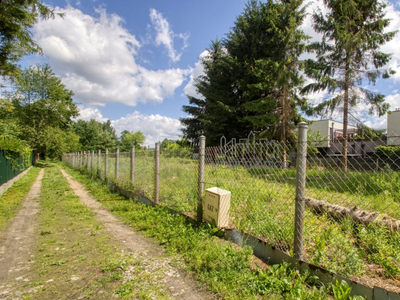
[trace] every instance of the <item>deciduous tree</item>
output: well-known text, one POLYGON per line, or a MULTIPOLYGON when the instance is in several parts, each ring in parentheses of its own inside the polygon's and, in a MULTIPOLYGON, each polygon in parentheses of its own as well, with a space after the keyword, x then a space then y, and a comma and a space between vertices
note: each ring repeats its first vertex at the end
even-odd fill
POLYGON ((54 11, 40 1, 38 0, 0 0, 0 75, 16 76, 18 69, 17 63, 23 56, 36 53, 41 53, 41 48, 32 40, 30 30, 40 17, 46 19, 55 17, 54 11))

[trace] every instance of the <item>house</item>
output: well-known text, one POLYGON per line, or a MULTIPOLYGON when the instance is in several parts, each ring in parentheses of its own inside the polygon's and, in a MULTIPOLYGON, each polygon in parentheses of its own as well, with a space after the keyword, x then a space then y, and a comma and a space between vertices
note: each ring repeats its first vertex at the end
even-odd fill
POLYGON ((400 109, 397 108, 395 111, 389 112, 387 114, 387 145, 390 146, 399 146, 400 144, 400 109))
MULTIPOLYGON (((322 154, 328 156, 341 156, 342 151, 343 129, 343 123, 331 120, 318 120, 309 125, 309 132, 314 133, 318 132, 322 137, 322 141, 315 145, 322 154)), ((364 157, 373 154, 376 146, 386 145, 385 141, 365 141, 356 139, 358 127, 349 124, 347 129, 348 145, 348 151, 347 149, 348 156, 360 156, 364 157)))
MULTIPOLYGON (((333 146, 333 144, 341 141, 343 137, 343 123, 335 121, 330 119, 326 120, 321 120, 315 121, 309 125, 309 133, 319 133, 322 138, 322 142, 318 144, 318 148, 329 148, 333 146)), ((358 127, 352 125, 348 125, 347 132, 348 137, 352 137, 356 134, 358 127)))

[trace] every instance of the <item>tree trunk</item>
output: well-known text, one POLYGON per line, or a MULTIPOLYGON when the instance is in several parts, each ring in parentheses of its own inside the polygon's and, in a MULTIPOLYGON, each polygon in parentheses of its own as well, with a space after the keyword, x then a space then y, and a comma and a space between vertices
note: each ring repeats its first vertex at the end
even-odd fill
POLYGON ((348 149, 347 135, 348 119, 348 115, 349 83, 349 63, 346 63, 345 74, 344 94, 343 105, 343 131, 342 152, 342 161, 343 169, 344 173, 347 173, 348 166, 347 147, 348 149))
POLYGON ((400 220, 395 219, 387 215, 376 212, 370 212, 364 211, 360 209, 355 206, 351 208, 340 206, 341 205, 332 204, 324 200, 319 200, 307 197, 304 199, 306 206, 311 207, 315 212, 320 213, 326 213, 331 216, 335 218, 341 219, 345 217, 350 217, 354 221, 365 225, 374 224, 378 224, 387 227, 392 231, 400 231, 400 220))
POLYGON ((282 120, 281 139, 283 149, 282 158, 282 167, 285 169, 287 166, 287 162, 286 143, 287 120, 286 101, 286 87, 283 87, 283 92, 281 98, 281 102, 282 112, 281 116, 282 120))

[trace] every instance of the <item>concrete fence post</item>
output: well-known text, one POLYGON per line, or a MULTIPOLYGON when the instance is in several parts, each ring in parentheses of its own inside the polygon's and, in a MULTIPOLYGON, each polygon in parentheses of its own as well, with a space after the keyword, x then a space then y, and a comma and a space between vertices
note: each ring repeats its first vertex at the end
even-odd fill
POLYGON ((82 151, 80 151, 78 155, 79 155, 79 166, 81 169, 83 160, 82 155, 82 151))
POLYGON ((159 203, 159 164, 160 148, 160 144, 158 141, 155 145, 155 184, 154 197, 154 201, 157 203, 159 203))
POLYGON ((198 182, 197 209, 197 220, 198 222, 202 222, 203 209, 203 203, 202 198, 204 190, 204 179, 205 157, 205 142, 206 138, 202 135, 199 139, 200 139, 199 152, 198 176, 198 182))
POLYGON ((115 165, 115 179, 118 180, 119 174, 119 149, 117 146, 116 150, 115 165))
POLYGON ((306 171, 307 153, 307 132, 308 126, 306 122, 302 122, 298 124, 298 139, 297 152, 296 175, 296 187, 295 210, 295 218, 294 241, 294 258, 298 260, 303 260, 303 253, 304 231, 304 218, 305 204, 304 200, 305 196, 306 171))
POLYGON ((131 175, 130 173, 131 182, 134 183, 135 164, 135 146, 132 146, 131 151, 131 169, 130 167, 131 175))
POLYGON ((108 168, 108 149, 106 149, 105 152, 105 178, 104 176, 105 180, 107 180, 108 168))

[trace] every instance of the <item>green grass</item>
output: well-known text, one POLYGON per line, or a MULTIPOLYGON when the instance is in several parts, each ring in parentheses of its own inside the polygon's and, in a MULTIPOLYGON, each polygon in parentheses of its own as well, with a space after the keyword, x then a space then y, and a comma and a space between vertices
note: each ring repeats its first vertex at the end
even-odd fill
MULTIPOLYGON (((205 188, 216 186, 231 191, 230 223, 237 228, 257 236, 289 254, 293 252, 294 214, 295 184, 296 172, 295 168, 283 169, 261 168, 247 169, 207 164, 205 170, 205 188)), ((322 215, 316 214, 308 208, 305 215, 305 259, 309 262, 345 276, 355 276, 365 274, 384 277, 400 279, 400 245, 396 242, 400 234, 378 226, 366 226, 355 223, 349 219, 338 220, 322 215), (373 274, 366 265, 375 263, 383 269, 373 274), (371 237, 379 231, 379 239, 371 237)), ((350 171, 345 175, 335 168, 328 169, 317 166, 309 166, 307 173, 306 196, 349 207, 356 206, 367 211, 376 211, 400 219, 400 172, 384 168, 380 172, 368 171, 350 171)), ((197 161, 179 157, 169 157, 162 153, 160 159, 160 204, 180 211, 190 212, 194 216, 197 202, 197 161)), ((127 189, 133 190, 144 189, 150 198, 154 192, 154 158, 143 154, 137 157, 135 183, 129 183, 130 162, 128 157, 121 158, 120 163, 121 168, 120 181, 127 189)))
POLYGON ((157 274, 148 274, 143 258, 122 252, 111 238, 110 235, 96 219, 94 213, 76 197, 56 165, 51 165, 46 168, 43 180, 39 230, 36 237, 37 242, 33 263, 27 276, 30 280, 25 283, 23 297, 25 299, 35 299, 40 293, 40 299, 111 299, 118 295, 121 299, 148 299, 152 296, 158 299, 170 299, 169 294, 165 287, 153 278, 157 274), (34 287, 37 292, 33 293, 34 287))
POLYGON ((169 252, 173 255, 178 253, 184 258, 190 271, 195 273, 198 278, 206 283, 208 287, 223 297, 229 299, 328 299, 326 289, 318 283, 318 279, 307 274, 302 275, 295 271, 290 270, 286 264, 273 266, 263 270, 255 268, 253 264, 253 258, 251 249, 247 247, 237 247, 214 236, 216 232, 211 226, 204 224, 198 227, 194 225, 181 215, 172 214, 160 207, 153 207, 125 199, 109 192, 105 186, 76 171, 67 168, 68 173, 85 185, 86 189, 90 190, 93 196, 125 222, 129 224, 135 229, 146 235, 154 238, 164 245, 169 252))
POLYGON ((20 208, 25 196, 28 192, 32 186, 36 179, 40 170, 40 167, 33 167, 21 178, 17 181, 4 193, 0 197, 0 231, 4 229, 9 220, 16 216, 16 214, 20 208))

